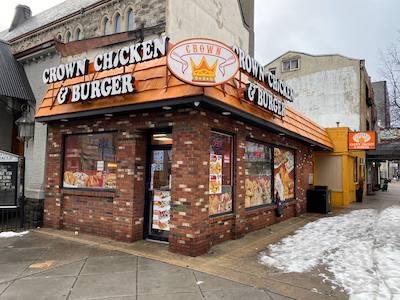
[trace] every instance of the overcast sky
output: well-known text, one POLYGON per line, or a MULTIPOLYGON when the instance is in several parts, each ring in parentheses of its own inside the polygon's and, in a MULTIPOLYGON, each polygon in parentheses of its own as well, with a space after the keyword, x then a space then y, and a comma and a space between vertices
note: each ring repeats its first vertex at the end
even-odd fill
POLYGON ((255 38, 256 46, 255 56, 263 63, 267 63, 289 50, 295 50, 312 54, 327 54, 338 53, 353 58, 366 60, 367 70, 373 81, 383 80, 380 71, 380 51, 388 46, 399 38, 400 23, 399 19, 400 7, 400 0, 281 0, 277 1, 269 0, 256 0, 256 12, 255 23, 256 34, 255 38))
MULTIPOLYGON (((255 40, 256 44, 256 58, 263 63, 267 63, 290 49, 315 54, 325 54, 338 53, 347 56, 366 60, 367 70, 374 81, 382 80, 379 70, 380 66, 380 58, 379 51, 399 39, 400 22, 398 18, 400 11, 400 0, 256 0, 255 22, 256 26, 255 40)), ((0 30, 8 28, 11 23, 16 4, 25 4, 31 7, 33 14, 37 14, 50 6, 62 2, 62 0, 45 1, 41 0, 2 0, 0 14, 0 30)))

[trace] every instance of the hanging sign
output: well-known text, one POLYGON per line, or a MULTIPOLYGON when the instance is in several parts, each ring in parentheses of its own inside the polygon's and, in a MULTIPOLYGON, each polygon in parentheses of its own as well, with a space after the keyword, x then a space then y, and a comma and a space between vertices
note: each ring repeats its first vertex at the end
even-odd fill
POLYGON ((5 151, 0 150, 0 207, 5 206, 15 206, 17 202, 17 197, 18 175, 18 170, 19 156, 5 151))
POLYGON ((185 40, 176 44, 169 52, 167 56, 167 62, 169 70, 179 79, 190 84, 200 86, 214 86, 222 84, 229 80, 236 75, 239 67, 239 63, 237 55, 229 47, 224 44, 214 40, 201 38, 185 40))
MULTIPOLYGON (((59 91, 56 98, 59 104, 69 102, 87 101, 110 96, 114 96, 134 92, 134 84, 135 78, 130 74, 124 74, 104 78, 97 80, 92 80, 70 86, 62 86, 59 91)), ((168 36, 163 38, 150 40, 126 46, 119 49, 96 55, 93 62, 94 71, 99 72, 130 65, 157 58, 166 55, 168 46, 168 36)), ((89 59, 82 59, 54 67, 48 68, 43 71, 43 82, 48 84, 89 74, 89 59)))
POLYGON ((5 151, 0 150, 0 162, 18 162, 19 160, 19 159, 18 155, 13 154, 5 151))
POLYGON ((376 149, 376 141, 375 132, 371 131, 367 132, 349 132, 349 136, 348 137, 349 139, 348 144, 349 150, 372 150, 376 149))

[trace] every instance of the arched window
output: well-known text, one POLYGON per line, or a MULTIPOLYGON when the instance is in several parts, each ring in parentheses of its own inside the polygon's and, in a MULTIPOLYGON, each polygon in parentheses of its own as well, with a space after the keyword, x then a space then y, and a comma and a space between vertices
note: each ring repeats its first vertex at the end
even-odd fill
POLYGON ((59 34, 58 33, 57 38, 59 41, 62 41, 62 36, 63 35, 59 34))
POLYGON ((129 31, 134 30, 135 26, 134 22, 135 22, 134 18, 134 14, 132 9, 129 9, 128 13, 127 14, 127 30, 129 31))
POLYGON ((117 13, 114 20, 114 29, 115 33, 121 32, 121 17, 119 13, 117 13))
POLYGON ((103 35, 108 35, 110 32, 110 27, 109 20, 106 16, 103 20, 103 35))
POLYGON ((71 33, 68 31, 66 34, 65 42, 68 43, 71 41, 71 33))
POLYGON ((82 38, 82 33, 80 28, 78 27, 76 30, 75 36, 75 40, 81 40, 82 38))

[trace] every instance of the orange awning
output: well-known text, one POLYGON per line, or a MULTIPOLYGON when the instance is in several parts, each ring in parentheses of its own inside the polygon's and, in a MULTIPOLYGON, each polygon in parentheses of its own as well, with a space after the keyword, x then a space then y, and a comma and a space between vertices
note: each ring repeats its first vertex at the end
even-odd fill
POLYGON ((239 81, 239 75, 222 86, 210 87, 203 88, 185 83, 179 80, 168 71, 165 57, 154 60, 101 72, 95 73, 92 66, 88 75, 74 78, 48 85, 48 89, 36 114, 37 121, 44 121, 71 117, 83 112, 88 112, 95 114, 105 109, 143 104, 159 101, 176 99, 195 96, 204 96, 223 105, 255 117, 272 125, 299 136, 311 143, 319 144, 327 148, 333 148, 332 144, 325 129, 292 108, 287 107, 285 118, 278 117, 254 104, 239 99, 239 86, 244 88, 244 83, 248 81, 246 75, 242 74, 239 81), (56 99, 59 89, 63 86, 70 86, 75 84, 116 75, 132 73, 135 78, 135 93, 108 97, 90 101, 59 104, 56 99))

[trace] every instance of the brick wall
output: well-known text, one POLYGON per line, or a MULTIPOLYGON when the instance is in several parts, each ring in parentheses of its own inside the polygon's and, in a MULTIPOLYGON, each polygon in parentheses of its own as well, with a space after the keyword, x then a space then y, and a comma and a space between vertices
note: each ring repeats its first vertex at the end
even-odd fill
POLYGON ((306 203, 305 192, 308 187, 308 175, 312 170, 311 149, 301 142, 263 130, 207 110, 187 108, 165 112, 157 111, 109 117, 101 116, 91 119, 51 123, 49 126, 47 162, 48 166, 44 222, 45 226, 74 230, 96 234, 127 242, 143 239, 144 220, 146 148, 146 129, 172 127, 173 144, 172 157, 172 198, 171 227, 169 239, 171 251, 193 256, 205 253, 214 245, 226 240, 240 238, 246 233, 297 215, 305 211, 306 203), (249 210, 244 208, 244 156, 246 137, 264 142, 294 148, 296 155, 296 199, 286 205, 284 218, 276 218, 274 205, 249 210), (112 131, 116 131, 117 188, 115 192, 89 192, 62 188, 61 178, 61 168, 63 135, 74 133, 90 133, 112 131), (216 217, 208 217, 209 141, 211 130, 220 130, 230 133, 234 136, 234 206, 233 213, 216 217))

